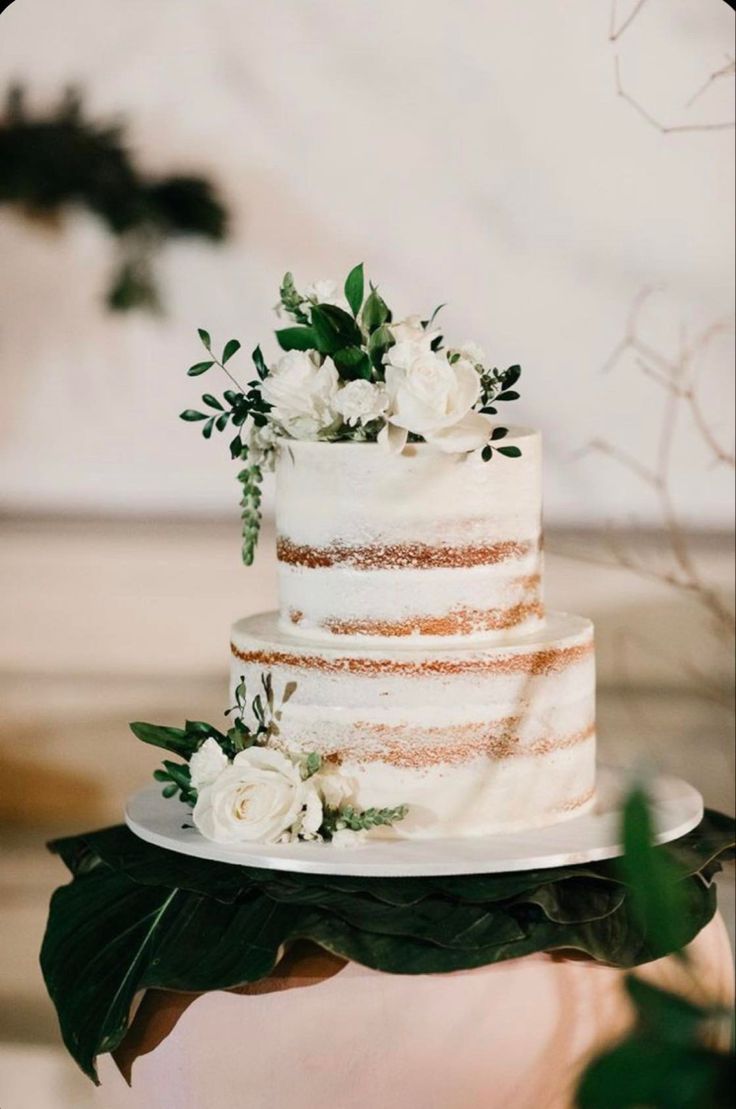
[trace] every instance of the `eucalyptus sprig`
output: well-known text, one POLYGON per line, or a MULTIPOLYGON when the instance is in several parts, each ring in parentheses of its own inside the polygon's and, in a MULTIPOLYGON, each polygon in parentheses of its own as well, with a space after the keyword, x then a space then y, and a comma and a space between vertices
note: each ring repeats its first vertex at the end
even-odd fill
MULTIPOLYGON (((228 339, 219 358, 213 351, 211 336, 205 329, 199 328, 198 335, 209 357, 191 366, 187 372, 188 376, 198 377, 217 365, 226 375, 236 389, 226 389, 220 398, 211 393, 202 394, 202 403, 209 411, 187 409, 180 413, 180 418, 186 422, 194 423, 203 422, 202 432, 204 439, 210 439, 214 431, 223 432, 229 427, 236 432, 229 444, 230 458, 247 461, 250 449, 243 438, 243 429, 249 419, 255 429, 267 426, 270 406, 262 397, 259 384, 269 373, 259 345, 251 353, 257 376, 244 388, 226 365, 242 346, 237 339, 228 339)), ((263 474, 259 465, 250 465, 239 472, 238 477, 242 487, 240 504, 242 524, 242 560, 247 565, 252 564, 261 524, 261 486, 263 474)))
POLYGON ((391 808, 371 808, 364 810, 357 810, 351 805, 345 805, 338 808, 325 809, 323 825, 320 831, 323 836, 330 838, 340 831, 347 830, 354 832, 367 831, 380 826, 390 826, 404 819, 408 813, 408 806, 402 805, 391 808))

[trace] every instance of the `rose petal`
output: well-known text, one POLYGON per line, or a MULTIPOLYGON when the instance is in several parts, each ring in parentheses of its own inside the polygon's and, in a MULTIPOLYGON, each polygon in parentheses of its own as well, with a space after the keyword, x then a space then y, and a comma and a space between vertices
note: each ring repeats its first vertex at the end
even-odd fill
POLYGON ((471 411, 461 420, 449 427, 438 430, 427 436, 427 440, 445 453, 467 453, 481 448, 489 439, 491 428, 491 421, 487 416, 471 411))

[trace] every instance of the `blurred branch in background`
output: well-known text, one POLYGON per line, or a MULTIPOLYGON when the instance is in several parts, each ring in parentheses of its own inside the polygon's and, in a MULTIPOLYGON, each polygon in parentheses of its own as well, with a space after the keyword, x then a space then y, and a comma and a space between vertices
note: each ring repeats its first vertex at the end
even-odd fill
MULTIPOLYGON (((619 56, 614 57, 614 71, 616 94, 632 107, 644 120, 663 134, 733 129, 736 125, 736 121, 698 122, 685 122, 669 125, 664 124, 657 118, 637 99, 626 90, 622 82, 619 56)), ((620 16, 618 0, 611 0, 609 24, 609 42, 617 43, 623 35, 634 23, 649 0, 636 0, 626 15, 620 16)), ((714 83, 722 78, 733 76, 736 71, 736 65, 733 57, 727 54, 725 64, 714 70, 684 104, 686 109, 690 109, 714 83)))
POLYGON ((167 240, 179 236, 199 236, 218 243, 227 236, 227 213, 210 182, 204 177, 177 175, 161 178, 149 177, 138 167, 126 145, 122 126, 96 123, 85 116, 80 92, 68 89, 55 109, 45 117, 28 115, 23 88, 14 85, 7 94, 4 113, 0 115, 0 204, 12 204, 20 215, 60 229, 62 214, 72 206, 82 206, 100 219, 116 240, 117 264, 107 295, 108 308, 120 311, 139 308, 160 310, 161 300, 154 273, 154 259, 167 240))
POLYGON ((672 359, 641 337, 639 329, 639 315, 652 290, 646 288, 635 299, 624 336, 607 361, 604 370, 613 370, 625 354, 633 354, 636 367, 663 390, 664 404, 660 417, 655 464, 651 467, 606 438, 593 438, 582 453, 593 451, 608 456, 649 486, 657 499, 659 512, 671 559, 671 568, 649 565, 642 557, 621 543, 609 527, 608 534, 609 547, 617 564, 645 577, 650 577, 692 594, 713 618, 715 631, 729 640, 734 636, 734 612, 726 601, 701 574, 691 551, 686 530, 678 514, 673 493, 671 471, 675 428, 683 413, 687 414, 712 456, 713 464, 733 469, 736 463, 733 448, 722 444, 702 411, 697 388, 699 358, 717 335, 733 330, 733 320, 716 321, 689 342, 683 335, 677 356, 672 359))

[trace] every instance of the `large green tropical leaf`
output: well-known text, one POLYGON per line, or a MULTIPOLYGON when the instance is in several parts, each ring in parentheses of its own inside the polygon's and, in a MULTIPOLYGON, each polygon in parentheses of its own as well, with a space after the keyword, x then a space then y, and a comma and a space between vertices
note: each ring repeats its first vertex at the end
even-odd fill
MULTIPOLYGON (((342 957, 382 971, 404 974, 438 973, 472 968, 540 951, 573 949, 615 966, 631 967, 666 954, 668 938, 652 931, 632 905, 630 890, 611 863, 518 873, 438 879, 369 879, 274 872, 195 859, 148 845, 122 826, 56 841, 51 847, 64 861, 74 878, 53 895, 41 959, 48 990, 56 1007, 65 1043, 83 1070, 94 1079, 96 1055, 114 1050, 126 1033, 132 1002, 139 991, 155 987, 191 991, 227 989, 270 975, 284 949, 292 940, 307 939, 342 957)), ((675 848, 658 848, 669 858, 668 879, 677 883, 683 942, 691 940, 715 912, 715 890, 696 867, 710 868, 733 847, 733 821, 708 813, 700 829, 675 848)))

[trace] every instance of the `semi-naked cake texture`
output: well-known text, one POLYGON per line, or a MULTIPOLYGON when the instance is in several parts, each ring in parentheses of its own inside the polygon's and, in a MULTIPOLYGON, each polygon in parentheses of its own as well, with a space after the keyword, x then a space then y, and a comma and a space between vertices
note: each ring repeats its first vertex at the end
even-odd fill
POLYGON ((515 428, 506 441, 520 445, 521 458, 445 455, 424 444, 408 447, 403 455, 391 455, 379 444, 282 442, 277 463, 277 522, 281 611, 240 620, 232 629, 232 691, 243 677, 252 690, 266 671, 272 675, 276 696, 293 684, 295 690, 283 706, 276 742, 316 752, 338 765, 352 787, 352 801, 360 809, 409 805, 408 815, 388 834, 415 838, 478 835, 536 827, 576 816, 592 806, 595 792, 595 668, 592 624, 581 617, 543 611, 541 584, 541 447, 539 433, 515 428))
POLYGON ((341 443, 287 442, 278 453, 276 519, 282 627, 304 635, 360 636, 362 641, 409 638, 466 641, 468 637, 484 638, 514 630, 525 633, 541 626, 543 619, 541 533, 541 450, 539 433, 515 428, 504 442, 522 449, 518 460, 496 455, 491 465, 482 461, 479 454, 447 455, 426 444, 410 445, 398 456, 373 443, 341 443))
POLYGON ((534 827, 577 815, 592 804, 595 782, 594 661, 591 623, 581 618, 551 613, 543 631, 492 644, 478 642, 451 648, 339 645, 280 631, 275 613, 243 619, 232 629, 232 688, 243 676, 248 686, 256 689, 261 672, 271 672, 277 696, 291 682, 296 688, 284 707, 276 743, 295 744, 337 763, 352 785, 358 808, 409 806, 409 813, 391 834, 416 837, 475 835, 534 827))

